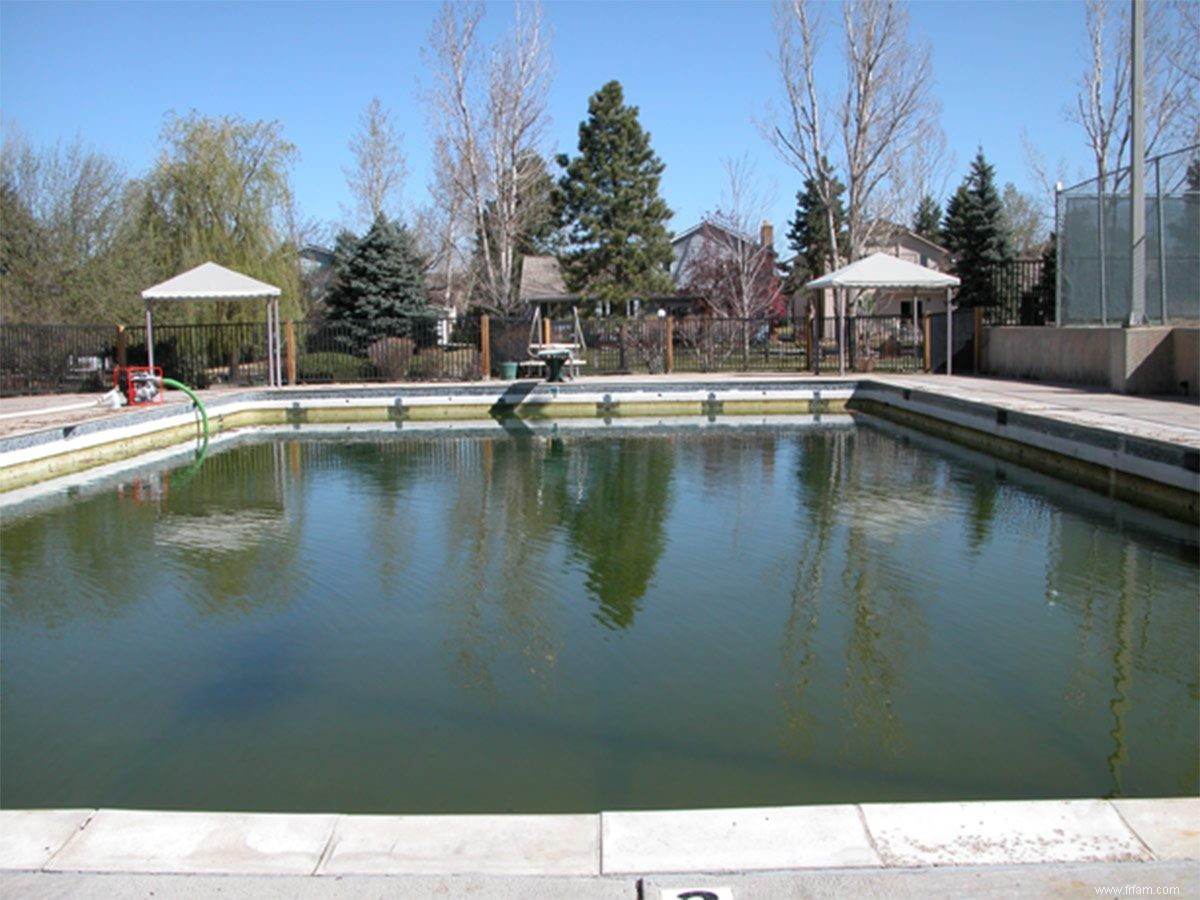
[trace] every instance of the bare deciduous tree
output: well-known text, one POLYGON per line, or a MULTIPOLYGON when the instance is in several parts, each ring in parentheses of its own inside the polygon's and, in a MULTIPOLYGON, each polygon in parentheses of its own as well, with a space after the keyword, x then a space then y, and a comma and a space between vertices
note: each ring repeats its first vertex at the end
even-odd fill
POLYGON ((550 52, 544 38, 539 4, 515 4, 515 25, 502 42, 491 50, 486 68, 481 60, 484 50, 476 37, 484 9, 480 3, 456 4, 446 2, 429 38, 429 64, 437 82, 428 95, 437 144, 442 147, 445 176, 453 182, 453 191, 467 203, 477 248, 479 288, 484 305, 507 313, 518 304, 517 247, 527 227, 528 211, 520 202, 530 170, 522 161, 540 150, 548 124, 547 101, 550 73, 550 52), (488 79, 485 87, 478 84, 480 76, 488 79))
MULTIPOLYGON (((835 246, 835 263, 859 257, 885 219, 907 219, 906 192, 898 188, 905 181, 911 181, 915 156, 929 160, 939 155, 926 146, 937 132, 938 107, 931 93, 932 69, 927 46, 910 46, 907 36, 908 16, 897 0, 845 0, 842 17, 846 79, 843 98, 833 115, 840 137, 840 155, 834 162, 844 170, 847 193, 847 247, 835 246)), ((780 0, 776 7, 777 61, 787 101, 785 118, 767 134, 781 155, 805 178, 813 180, 832 218, 831 191, 835 172, 823 161, 830 152, 829 136, 822 130, 821 101, 817 94, 815 64, 823 29, 814 0, 780 0)), ((838 232, 830 221, 830 234, 838 232)))
POLYGON ((430 204, 417 211, 415 234, 420 251, 429 264, 429 271, 438 274, 445 290, 446 304, 463 311, 471 291, 471 277, 469 240, 472 228, 467 195, 462 191, 463 178, 457 170, 457 163, 444 140, 437 140, 434 150, 434 176, 429 188, 430 204))
MULTIPOLYGON (((1086 0, 1085 13, 1088 52, 1087 67, 1081 77, 1075 104, 1066 114, 1083 128, 1094 159, 1096 177, 1102 180, 1128 163, 1130 132, 1130 94, 1131 62, 1129 5, 1096 0, 1086 0)), ((1148 156, 1172 143, 1190 144, 1200 140, 1200 115, 1196 109, 1195 92, 1197 85, 1197 31, 1194 11, 1188 3, 1175 4, 1148 4, 1145 31, 1146 48, 1144 72, 1145 152, 1148 156)))
POLYGON ((356 204, 356 214, 360 222, 368 227, 381 213, 393 218, 398 216, 407 169, 406 158, 402 148, 404 136, 397 131, 388 110, 384 108, 378 97, 373 97, 360 116, 360 130, 351 138, 350 145, 355 161, 354 168, 344 170, 356 204))
POLYGON ((727 191, 719 208, 705 217, 701 232, 697 237, 699 251, 694 259, 687 262, 681 280, 684 290, 703 296, 713 313, 719 316, 739 318, 758 318, 774 312, 781 299, 775 268, 775 254, 771 245, 760 240, 756 232, 771 205, 771 198, 760 187, 756 179, 754 166, 744 158, 738 160, 724 159, 727 181, 727 191))

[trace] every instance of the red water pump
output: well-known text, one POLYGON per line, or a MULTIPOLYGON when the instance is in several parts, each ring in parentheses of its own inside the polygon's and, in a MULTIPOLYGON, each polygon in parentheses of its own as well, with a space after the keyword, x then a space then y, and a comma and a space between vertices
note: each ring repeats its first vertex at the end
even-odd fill
POLYGON ((127 397, 129 405, 142 405, 162 402, 163 396, 162 383, 163 379, 162 368, 157 366, 130 366, 115 368, 113 372, 113 388, 127 397))

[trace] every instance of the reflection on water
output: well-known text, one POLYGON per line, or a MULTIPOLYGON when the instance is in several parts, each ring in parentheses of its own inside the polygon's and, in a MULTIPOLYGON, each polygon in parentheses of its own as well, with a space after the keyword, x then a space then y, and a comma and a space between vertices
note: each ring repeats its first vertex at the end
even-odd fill
POLYGON ((33 512, 5 511, 1 546, 3 688, 0 793, 6 806, 118 806, 367 811, 535 811, 875 800, 1192 794, 1197 790, 1197 540, 1189 529, 891 425, 835 421, 808 427, 652 431, 632 436, 520 433, 451 438, 279 439, 212 452, 202 468, 140 472, 110 489, 33 512))

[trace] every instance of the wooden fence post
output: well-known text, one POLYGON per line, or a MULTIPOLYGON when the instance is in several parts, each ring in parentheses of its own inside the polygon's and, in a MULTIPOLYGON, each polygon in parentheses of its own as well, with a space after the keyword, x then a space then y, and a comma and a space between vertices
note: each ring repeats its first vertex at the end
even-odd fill
POLYGON ((665 320, 665 373, 669 374, 673 371, 674 361, 673 344, 674 322, 674 316, 668 315, 665 320))
POLYGON ((117 365, 123 368, 127 366, 127 349, 126 326, 122 324, 116 326, 117 365))
POLYGON ((930 372, 932 368, 931 320, 933 315, 927 312, 924 316, 923 329, 923 345, 924 353, 923 368, 925 372, 930 372))
POLYGON ((294 322, 289 319, 285 325, 285 360, 288 384, 294 386, 297 382, 297 359, 294 322))
POLYGON ((491 357, 490 348, 490 321, 489 317, 486 313, 480 315, 480 350, 482 377, 485 380, 490 380, 491 357))

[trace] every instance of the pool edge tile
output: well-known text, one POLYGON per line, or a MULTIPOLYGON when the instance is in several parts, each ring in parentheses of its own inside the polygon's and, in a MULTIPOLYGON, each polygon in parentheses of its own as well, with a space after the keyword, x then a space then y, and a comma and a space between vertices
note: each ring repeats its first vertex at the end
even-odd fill
POLYGON ((769 807, 668 811, 605 812, 601 814, 602 846, 601 872, 606 876, 647 872, 721 872, 860 867, 875 868, 883 865, 855 805, 846 804, 803 807, 769 807))
POLYGON ((1176 797, 1155 799, 1114 799, 1110 801, 1126 824, 1159 860, 1200 860, 1200 797, 1176 797))
POLYGON ((96 810, 84 808, 59 809, 0 810, 0 870, 38 870, 43 868, 79 834, 95 814, 96 810))
POLYGON ((1054 800, 1050 801, 992 801, 889 804, 862 804, 864 819, 886 865, 894 867, 923 867, 1019 864, 1147 861, 1152 858, 1136 835, 1106 800, 1054 800))
POLYGON ((339 816, 328 850, 316 871, 317 876, 361 874, 412 875, 462 874, 479 875, 600 875, 601 820, 597 814, 568 814, 564 815, 442 815, 408 816, 339 816))
POLYGON ((102 809, 95 813, 87 828, 60 850, 44 868, 49 871, 209 874, 312 874, 328 842, 338 816, 331 814, 309 814, 139 811, 102 809))

